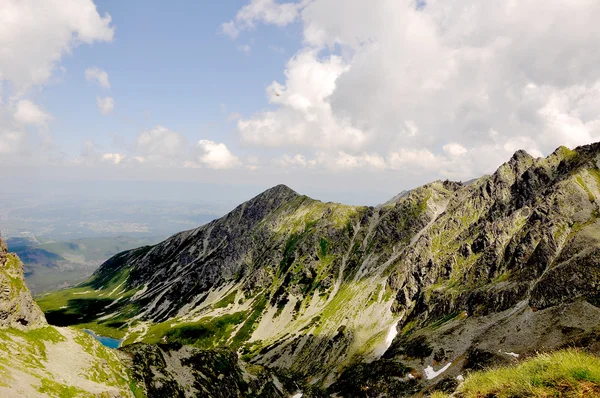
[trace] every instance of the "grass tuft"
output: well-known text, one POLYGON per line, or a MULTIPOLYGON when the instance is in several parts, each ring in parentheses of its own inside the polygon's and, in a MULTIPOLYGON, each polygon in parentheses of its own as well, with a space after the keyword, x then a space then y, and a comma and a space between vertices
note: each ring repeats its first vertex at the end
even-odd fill
POLYGON ((466 398, 493 397, 503 398, 514 397, 583 397, 600 396, 600 358, 578 350, 570 349, 549 354, 541 354, 518 365, 480 372, 472 373, 459 388, 459 396, 466 398))

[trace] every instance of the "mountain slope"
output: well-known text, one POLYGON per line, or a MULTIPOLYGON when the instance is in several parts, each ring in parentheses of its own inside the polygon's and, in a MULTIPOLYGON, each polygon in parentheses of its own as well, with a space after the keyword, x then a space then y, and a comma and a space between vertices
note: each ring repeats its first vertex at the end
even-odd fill
POLYGON ((243 204, 224 217, 199 228, 178 234, 157 245, 121 253, 103 264, 89 281, 75 288, 50 294, 39 299, 51 323, 77 325, 125 338, 125 343, 179 343, 204 348, 227 346, 237 349, 246 361, 296 373, 303 380, 352 397, 358 379, 374 385, 393 384, 396 395, 457 383, 454 377, 486 364, 509 363, 515 355, 558 348, 570 344, 595 348, 600 320, 598 305, 600 230, 600 194, 599 143, 574 149, 560 148, 545 159, 535 159, 521 150, 493 174, 465 184, 438 181, 400 195, 376 208, 324 203, 302 196, 283 186, 277 186, 243 204), (395 375, 382 380, 387 371, 395 375))

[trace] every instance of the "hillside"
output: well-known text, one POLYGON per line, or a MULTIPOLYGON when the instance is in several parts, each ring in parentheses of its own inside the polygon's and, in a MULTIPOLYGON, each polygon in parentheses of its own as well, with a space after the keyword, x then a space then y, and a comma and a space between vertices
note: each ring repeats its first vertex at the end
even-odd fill
POLYGON ((174 235, 161 243, 120 253, 103 264, 88 281, 76 287, 43 296, 38 300, 51 324, 91 328, 100 334, 124 338, 125 344, 166 342, 210 349, 226 346, 237 350, 246 362, 293 373, 297 379, 348 396, 360 396, 363 386, 372 386, 368 396, 377 396, 377 388, 405 395, 438 387, 456 388, 458 375, 487 366, 510 363, 517 356, 569 346, 582 346, 595 350, 600 320, 598 305, 600 230, 600 170, 598 166, 600 143, 571 150, 561 147, 548 157, 535 159, 521 150, 494 173, 467 184, 437 181, 403 194, 376 208, 324 203, 301 195, 284 186, 277 186, 242 204, 225 216, 199 228, 174 235))

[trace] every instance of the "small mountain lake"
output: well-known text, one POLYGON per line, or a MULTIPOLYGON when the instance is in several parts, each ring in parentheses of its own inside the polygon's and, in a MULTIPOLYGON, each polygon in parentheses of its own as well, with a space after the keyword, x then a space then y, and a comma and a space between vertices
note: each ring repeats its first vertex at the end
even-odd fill
POLYGON ((96 339, 102 344, 107 347, 114 349, 119 348, 123 340, 119 340, 112 338, 104 336, 97 335, 96 333, 91 330, 87 329, 83 329, 83 331, 89 334, 96 339))

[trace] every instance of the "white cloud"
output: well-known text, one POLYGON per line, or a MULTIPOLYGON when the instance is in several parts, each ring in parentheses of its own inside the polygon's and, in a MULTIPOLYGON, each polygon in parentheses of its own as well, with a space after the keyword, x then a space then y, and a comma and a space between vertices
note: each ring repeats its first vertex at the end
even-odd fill
POLYGON ((303 155, 297 154, 292 157, 286 154, 275 160, 275 164, 284 168, 291 167, 306 167, 309 163, 303 155))
POLYGON ((221 24, 221 32, 227 35, 234 39, 239 35, 240 30, 245 30, 253 28, 257 22, 280 26, 285 26, 293 22, 298 19, 300 11, 308 2, 304 1, 299 3, 291 2, 278 3, 274 0, 251 0, 250 3, 241 8, 237 13, 234 21, 231 21, 221 24))
POLYGON ((85 71, 85 77, 88 82, 92 83, 97 84, 101 87, 106 88, 110 88, 110 84, 109 80, 108 73, 100 68, 95 67, 93 68, 87 68, 85 71))
POLYGON ((251 51, 251 49, 250 45, 246 44, 244 45, 242 45, 238 46, 238 50, 242 52, 247 55, 249 55, 251 51))
POLYGON ((0 128, 0 154, 9 154, 19 152, 24 146, 26 139, 26 135, 24 132, 11 130, 7 130, 0 128))
POLYGON ((457 157, 465 155, 468 152, 466 148, 460 144, 452 142, 447 144, 443 146, 443 150, 448 154, 453 157, 457 157))
POLYGON ((209 140, 200 140, 197 145, 198 153, 195 160, 186 162, 185 166, 188 167, 203 167, 202 166, 213 169, 230 169, 241 165, 241 161, 229 151, 225 144, 221 143, 217 143, 209 140))
POLYGON ((318 166, 330 168, 365 168, 403 170, 410 166, 421 171, 423 180, 447 176, 467 178, 491 171, 518 149, 525 149, 535 156, 549 153, 560 145, 574 146, 600 140, 600 77, 598 43, 600 39, 600 3, 586 0, 571 2, 549 0, 542 8, 537 0, 495 2, 491 5, 474 0, 462 0, 450 3, 437 0, 428 1, 420 8, 411 1, 314 0, 290 5, 287 13, 268 16, 258 10, 277 3, 253 1, 239 11, 232 26, 238 31, 254 27, 259 22, 284 26, 300 18, 303 28, 304 46, 286 65, 284 82, 274 82, 265 90, 272 108, 241 118, 237 126, 242 142, 249 145, 287 150, 305 147, 304 156, 314 159, 318 166))
POLYGON ((45 126, 52 119, 51 115, 43 110, 36 104, 29 100, 21 100, 17 102, 16 111, 14 117, 17 122, 29 125, 45 126))
POLYGON ((234 39, 238 37, 239 33, 239 30, 237 29, 234 21, 231 21, 224 23, 221 26, 221 32, 229 36, 234 39))
POLYGON ((56 65, 62 56, 71 52, 74 47, 81 43, 87 44, 98 41, 111 41, 114 33, 109 14, 100 17, 92 0, 45 0, 41 6, 40 1, 28 0, 2 0, 0 8, 0 80, 9 81, 16 92, 21 93, 33 86, 46 83, 51 76, 56 65))
POLYGON ((103 154, 102 159, 111 163, 115 164, 119 164, 126 156, 122 154, 118 153, 107 153, 103 154))
POLYGON ((351 155, 340 150, 335 157, 335 168, 347 169, 364 168, 368 168, 383 169, 386 167, 386 163, 383 157, 379 155, 375 154, 371 154, 351 155))
POLYGON ((185 155, 187 143, 185 138, 182 134, 173 131, 163 126, 157 126, 152 129, 139 134, 135 142, 135 152, 144 158, 144 162, 157 163, 162 165, 177 164, 185 155))
POLYGON ((114 99, 111 97, 106 96, 108 97, 101 98, 103 97, 97 97, 97 105, 99 110, 101 114, 106 115, 111 113, 114 109, 114 99))
POLYGON ((334 92, 336 80, 347 68, 340 56, 332 56, 322 59, 317 58, 317 51, 308 50, 299 53, 289 61, 285 73, 286 79, 285 86, 274 81, 267 89, 269 102, 280 107, 276 110, 259 113, 248 119, 239 119, 238 128, 243 142, 257 146, 280 147, 347 148, 353 149, 360 148, 367 139, 367 134, 359 129, 352 126, 342 117, 335 117, 327 98, 334 92))

